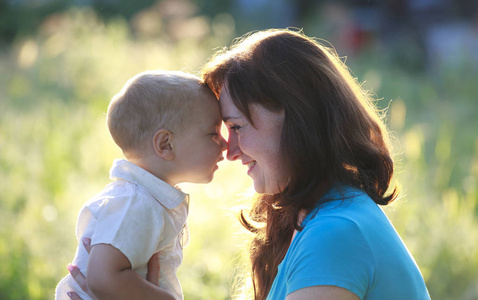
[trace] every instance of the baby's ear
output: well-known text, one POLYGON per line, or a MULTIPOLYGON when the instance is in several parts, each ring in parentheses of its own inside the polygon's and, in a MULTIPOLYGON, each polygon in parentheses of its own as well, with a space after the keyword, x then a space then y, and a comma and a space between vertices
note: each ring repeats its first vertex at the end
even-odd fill
POLYGON ((171 144, 173 137, 173 133, 168 130, 164 129, 159 129, 155 134, 153 138, 153 147, 156 154, 160 157, 165 160, 170 160, 174 159, 174 152, 172 148, 171 144))

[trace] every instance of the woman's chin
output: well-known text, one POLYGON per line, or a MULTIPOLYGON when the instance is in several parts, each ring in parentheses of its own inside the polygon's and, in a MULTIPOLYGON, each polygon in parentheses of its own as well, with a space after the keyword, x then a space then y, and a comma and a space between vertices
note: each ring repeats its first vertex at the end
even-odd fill
POLYGON ((254 183, 254 188, 255 192, 259 193, 260 194, 276 194, 281 192, 280 188, 276 186, 275 188, 269 187, 262 185, 261 185, 254 183))
POLYGON ((263 185, 256 184, 255 180, 253 183, 253 186, 256 193, 261 193, 259 194, 265 193, 263 185))

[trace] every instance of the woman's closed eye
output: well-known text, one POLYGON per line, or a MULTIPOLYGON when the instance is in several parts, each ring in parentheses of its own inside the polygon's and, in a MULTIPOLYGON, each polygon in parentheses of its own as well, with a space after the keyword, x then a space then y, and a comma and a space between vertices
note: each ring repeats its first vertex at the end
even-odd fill
POLYGON ((245 124, 241 126, 242 125, 239 125, 235 124, 230 126, 229 129, 235 132, 235 133, 239 133, 239 131, 247 125, 250 123, 245 123, 245 124))
POLYGON ((229 127, 230 129, 231 130, 236 132, 237 134, 239 131, 242 127, 242 126, 237 125, 233 125, 229 127))

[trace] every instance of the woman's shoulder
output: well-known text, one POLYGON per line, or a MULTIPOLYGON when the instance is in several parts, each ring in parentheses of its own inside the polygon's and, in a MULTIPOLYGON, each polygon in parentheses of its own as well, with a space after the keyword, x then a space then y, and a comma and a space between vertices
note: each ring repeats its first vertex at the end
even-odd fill
POLYGON ((315 236, 321 234, 340 236, 355 241, 359 239, 371 245, 380 246, 374 242, 378 241, 391 240, 391 243, 397 244, 397 234, 391 223, 386 215, 378 205, 362 190, 349 187, 344 187, 340 192, 334 191, 325 195, 329 201, 323 204, 318 206, 312 211, 308 215, 302 224, 305 232, 309 235, 315 236))
POLYGON ((332 234, 355 239, 360 237, 368 240, 371 236, 384 235, 388 235, 394 232, 393 227, 385 214, 377 204, 362 190, 346 186, 338 190, 332 190, 322 198, 326 200, 310 212, 304 220, 302 224, 303 230, 313 235, 325 231, 332 234))
POLYGON ((339 186, 335 186, 328 191, 318 202, 316 206, 306 217, 303 224, 304 225, 310 222, 317 222, 326 218, 332 218, 353 221, 358 217, 364 215, 369 216, 377 214, 382 214, 381 210, 378 206, 363 190, 348 186, 343 185, 339 186))

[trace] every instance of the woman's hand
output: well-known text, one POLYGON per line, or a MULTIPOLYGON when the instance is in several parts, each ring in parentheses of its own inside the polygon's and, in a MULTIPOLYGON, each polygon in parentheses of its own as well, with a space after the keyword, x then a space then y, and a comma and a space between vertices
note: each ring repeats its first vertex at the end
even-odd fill
MULTIPOLYGON (((87 285, 86 278, 80 271, 77 267, 71 264, 68 264, 67 268, 73 278, 78 284, 84 292, 88 294, 91 298, 95 299, 94 295, 93 294, 89 289, 87 285)), ((87 238, 83 238, 82 241, 83 245, 89 254, 91 250, 91 239, 87 238)), ((67 293, 71 300, 82 300, 75 292, 71 291, 67 293)))
MULTIPOLYGON (((148 262, 148 266, 147 281, 159 287, 159 276, 160 272, 159 257, 159 252, 153 255, 148 262)), ((78 283, 82 290, 86 292, 91 298, 95 299, 95 297, 89 289, 87 285, 86 278, 80 271, 77 267, 71 264, 68 264, 68 270, 75 281, 78 283)), ((91 250, 91 239, 87 238, 83 238, 82 241, 83 245, 89 254, 91 250)), ((74 292, 72 291, 67 294, 73 300, 83 300, 74 292)))
MULTIPOLYGON (((86 283, 86 278, 80 271, 77 267, 71 264, 68 264, 68 270, 73 278, 78 283, 82 290, 86 292, 92 299, 96 299, 92 293, 89 289, 86 283)), ((75 292, 71 291, 67 293, 71 300, 82 300, 82 298, 78 296, 75 292)))

